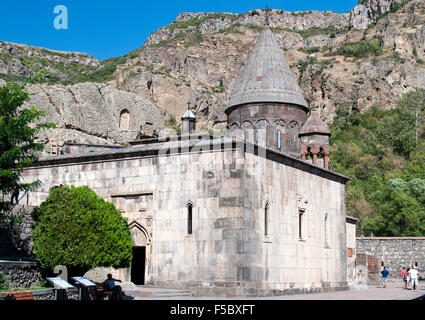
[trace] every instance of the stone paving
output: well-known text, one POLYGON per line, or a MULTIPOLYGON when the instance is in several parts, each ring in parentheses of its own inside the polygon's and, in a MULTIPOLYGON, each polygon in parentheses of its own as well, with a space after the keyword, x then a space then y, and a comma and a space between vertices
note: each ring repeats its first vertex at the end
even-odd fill
POLYGON ((425 281, 420 281, 419 285, 420 289, 419 291, 413 291, 409 289, 404 289, 401 281, 390 281, 386 289, 381 286, 369 286, 368 288, 356 289, 352 289, 348 291, 331 292, 312 294, 303 294, 268 297, 214 297, 210 296, 206 297, 198 297, 180 294, 183 291, 175 290, 174 292, 170 289, 154 288, 143 286, 137 286, 140 288, 139 292, 143 292, 146 294, 140 294, 135 291, 131 293, 135 300, 222 300, 413 300, 421 297, 425 297, 425 281), (163 295, 166 291, 168 295, 163 295))

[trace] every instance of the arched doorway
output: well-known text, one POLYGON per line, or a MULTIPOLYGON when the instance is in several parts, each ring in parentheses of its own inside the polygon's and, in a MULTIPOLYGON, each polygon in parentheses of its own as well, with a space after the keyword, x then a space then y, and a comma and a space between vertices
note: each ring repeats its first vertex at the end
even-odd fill
POLYGON ((146 277, 149 267, 149 263, 150 245, 149 236, 145 228, 135 221, 129 224, 133 241, 133 256, 131 264, 131 282, 137 285, 141 285, 145 284, 146 277))

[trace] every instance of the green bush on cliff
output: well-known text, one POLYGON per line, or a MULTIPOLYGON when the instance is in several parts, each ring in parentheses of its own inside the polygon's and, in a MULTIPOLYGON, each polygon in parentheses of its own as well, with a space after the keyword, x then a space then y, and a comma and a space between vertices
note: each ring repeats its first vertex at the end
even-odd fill
POLYGON ((377 56, 383 54, 383 51, 381 47, 381 39, 376 39, 374 40, 364 40, 346 45, 337 50, 336 54, 343 55, 349 57, 355 57, 359 58, 366 57, 370 55, 374 55, 377 56))
POLYGON ((51 269, 58 265, 65 265, 71 270, 83 272, 96 267, 128 267, 132 258, 132 241, 130 231, 126 221, 112 203, 106 202, 87 186, 77 187, 51 188, 48 198, 37 208, 33 212, 34 224, 32 234, 34 245, 33 252, 43 268, 51 269))
POLYGON ((337 109, 337 114, 331 126, 331 158, 335 171, 345 174, 353 178, 347 185, 346 202, 348 215, 360 218, 359 234, 381 236, 425 236, 425 187, 425 118, 425 90, 417 89, 404 95, 395 109, 386 111, 373 107, 362 113, 347 110, 348 105, 343 105, 337 109))

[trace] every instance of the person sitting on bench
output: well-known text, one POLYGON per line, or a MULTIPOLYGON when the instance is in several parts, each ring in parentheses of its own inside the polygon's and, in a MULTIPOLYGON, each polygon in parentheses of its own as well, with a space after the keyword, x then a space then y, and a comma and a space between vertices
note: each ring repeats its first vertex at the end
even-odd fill
POLYGON ((112 274, 108 274, 107 277, 107 278, 104 282, 104 284, 108 290, 119 293, 118 294, 118 298, 122 300, 122 296, 126 296, 126 295, 120 286, 115 285, 115 281, 120 282, 121 282, 121 280, 112 278, 112 274))

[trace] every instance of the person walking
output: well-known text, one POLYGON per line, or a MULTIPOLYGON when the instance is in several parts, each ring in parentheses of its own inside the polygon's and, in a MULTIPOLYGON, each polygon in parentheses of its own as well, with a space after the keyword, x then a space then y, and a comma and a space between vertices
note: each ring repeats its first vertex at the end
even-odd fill
POLYGON ((418 274, 418 272, 414 266, 413 266, 411 270, 410 271, 410 275, 411 281, 412 291, 419 291, 418 274))
POLYGON ((404 288, 407 288, 407 274, 406 276, 407 271, 405 267, 404 266, 401 272, 402 281, 404 282, 404 288))
POLYGON ((406 288, 409 287, 410 289, 410 267, 408 267, 406 271, 406 278, 407 284, 406 288))
POLYGON ((13 186, 13 189, 11 197, 11 204, 13 204, 13 200, 15 199, 16 200, 16 204, 20 203, 19 202, 19 198, 18 200, 19 194, 19 190, 17 186, 15 186, 17 185, 13 186))
POLYGON ((389 272, 384 265, 382 272, 381 270, 382 278, 383 289, 384 288, 388 287, 387 286, 387 280, 389 272))

